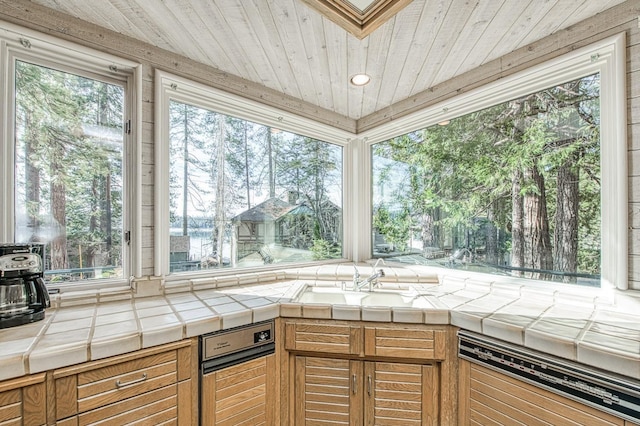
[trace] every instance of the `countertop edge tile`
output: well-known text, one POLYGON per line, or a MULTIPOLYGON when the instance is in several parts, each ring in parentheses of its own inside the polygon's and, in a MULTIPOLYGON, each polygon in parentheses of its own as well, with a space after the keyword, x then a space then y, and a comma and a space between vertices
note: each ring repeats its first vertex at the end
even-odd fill
POLYGON ((614 351, 609 348, 604 348, 600 345, 596 345, 588 342, 577 342, 577 361, 581 363, 593 366, 598 368, 603 369, 603 364, 607 365, 606 370, 612 372, 631 377, 640 380, 640 353, 633 354, 628 352, 614 351), (615 362, 610 361, 615 360, 615 362))
MULTIPOLYGON (((22 353, 7 353, 0 356, 0 381, 33 373, 71 365, 158 345, 272 318, 307 318, 405 323, 448 324, 477 332, 559 357, 600 367, 605 363, 607 370, 640 379, 640 355, 580 339, 594 322, 592 312, 598 299, 588 292, 581 299, 578 307, 574 307, 578 317, 574 317, 572 309, 562 314, 571 303, 563 298, 581 290, 528 287, 511 288, 488 281, 443 275, 439 277, 441 284, 432 284, 432 275, 422 280, 416 268, 397 273, 398 266, 385 266, 390 272, 384 283, 390 287, 408 285, 424 296, 434 308, 407 308, 305 304, 297 303, 296 298, 307 283, 337 285, 343 276, 349 278, 349 266, 335 265, 202 278, 163 283, 160 294, 138 295, 135 290, 85 291, 52 296, 54 306, 44 320, 28 329, 36 341, 22 353), (175 313, 166 313, 167 320, 142 331, 98 337, 89 332, 89 337, 50 347, 38 347, 39 340, 45 336, 55 312, 70 314, 76 310, 99 316, 99 306, 103 303, 131 300, 134 317, 138 318, 136 305, 147 309, 157 306, 171 306, 175 313), (223 314, 186 320, 172 319, 178 311, 174 307, 177 295, 192 293, 194 300, 202 300, 198 293, 220 290, 221 296, 236 286, 238 294, 255 295, 271 302, 223 314), (536 320, 511 322, 493 314, 499 313, 502 305, 493 307, 494 300, 486 297, 486 305, 479 298, 490 295, 514 297, 518 293, 535 298, 537 305, 548 303, 553 312, 536 320), (447 298, 451 299, 449 305, 443 301, 447 298)), ((640 296, 615 294, 621 305, 604 305, 609 310, 631 314, 638 311, 640 296)), ((20 335, 15 331, 0 330, 0 336, 12 336, 5 343, 15 340, 20 335)), ((209 298, 212 304, 209 308, 215 308, 215 298, 209 298)), ((92 328, 101 323, 94 318, 92 328)), ((613 298, 605 295, 607 301, 613 298)), ((632 341, 637 339, 631 334, 632 341)))

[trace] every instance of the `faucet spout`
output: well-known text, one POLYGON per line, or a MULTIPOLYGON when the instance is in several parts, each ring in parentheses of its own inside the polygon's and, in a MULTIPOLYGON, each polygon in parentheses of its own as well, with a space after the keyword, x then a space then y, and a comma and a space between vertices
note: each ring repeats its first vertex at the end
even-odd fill
POLYGON ((368 291, 372 291, 374 287, 378 287, 378 278, 384 277, 385 273, 383 269, 379 269, 379 270, 360 282, 354 278, 354 291, 360 291, 363 287, 368 286, 368 291))
POLYGON ((359 281, 360 275, 357 267, 354 261, 353 268, 354 266, 353 285, 353 291, 358 291, 359 287, 359 281))

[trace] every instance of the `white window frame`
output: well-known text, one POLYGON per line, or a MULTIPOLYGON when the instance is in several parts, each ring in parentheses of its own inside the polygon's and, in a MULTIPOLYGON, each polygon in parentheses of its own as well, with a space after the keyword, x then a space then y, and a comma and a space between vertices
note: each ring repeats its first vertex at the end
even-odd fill
MULTIPOLYGON (((600 72, 601 84, 601 172, 602 176, 601 205, 601 288, 627 290, 628 286, 628 240, 627 145, 626 50, 625 33, 621 33, 491 83, 432 106, 413 114, 393 121, 358 135, 359 152, 358 176, 371 176, 371 146, 376 143, 470 113, 569 81, 600 72)), ((359 192, 358 206, 367 206, 366 211, 357 211, 360 240, 357 244, 361 249, 358 257, 364 259, 371 256, 371 181, 369 177, 362 182, 366 189, 359 192)), ((490 278, 496 282, 501 279, 493 274, 490 278)), ((481 274, 486 281, 487 274, 481 274)))
MULTIPOLYGON (((179 280, 191 276, 236 274, 241 271, 248 271, 244 268, 225 268, 212 270, 187 272, 170 272, 169 257, 169 210, 169 176, 167 172, 170 163, 169 152, 169 105, 171 101, 183 102, 217 112, 267 126, 275 127, 287 131, 337 145, 343 147, 343 222, 354 215, 354 210, 351 200, 351 189, 346 183, 352 179, 350 161, 349 143, 355 136, 351 133, 245 98, 160 70, 156 70, 155 77, 155 167, 155 260, 154 265, 155 275, 163 277, 167 280, 179 280)), ((251 268, 252 272, 259 270, 281 269, 285 267, 298 267, 313 264, 344 261, 345 259, 289 264, 275 264, 259 268, 251 268)), ((343 231, 343 252, 346 258, 351 256, 350 235, 343 231)), ((343 230, 349 227, 343 226, 343 230)))
POLYGON ((130 276, 141 276, 141 148, 141 104, 142 70, 140 64, 107 54, 8 23, 0 22, 0 97, 5 108, 1 111, 2 129, 0 133, 0 174, 1 178, 0 185, 0 242, 13 242, 15 234, 15 176, 15 61, 21 60, 111 83, 121 84, 126 87, 125 116, 131 123, 131 132, 124 135, 123 208, 123 232, 129 232, 129 245, 123 243, 123 277, 119 279, 98 279, 74 281, 70 283, 56 283, 55 288, 61 290, 98 289, 115 286, 130 285, 130 276))

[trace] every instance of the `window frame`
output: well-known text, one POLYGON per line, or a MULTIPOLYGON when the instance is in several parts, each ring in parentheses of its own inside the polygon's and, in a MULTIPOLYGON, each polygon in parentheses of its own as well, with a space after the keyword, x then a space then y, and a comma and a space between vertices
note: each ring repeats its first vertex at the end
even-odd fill
MULTIPOLYGON (((363 183, 366 187, 359 195, 358 205, 365 206, 367 210, 359 212, 362 216, 359 232, 361 238, 358 244, 362 250, 359 255, 361 259, 372 257, 372 243, 371 239, 372 219, 371 151, 374 144, 451 119, 458 117, 559 84, 596 73, 601 75, 601 161, 602 171, 601 206, 601 288, 628 290, 628 206, 626 64, 626 41, 625 32, 610 37, 464 93, 358 135, 361 157, 358 174, 368 176, 363 183)), ((490 276, 492 281, 513 281, 518 279, 493 275, 468 273, 482 279, 490 276)), ((548 284, 544 281, 522 280, 522 282, 548 284)), ((442 268, 443 273, 454 273, 454 271, 442 268)), ((560 283, 547 283, 556 286, 560 283)))
POLYGON ((1 113, 2 127, 0 134, 0 148, 2 155, 0 162, 2 180, 0 184, 0 201, 3 207, 0 211, 0 241, 14 241, 15 231, 15 63, 19 60, 105 82, 122 86, 125 92, 125 122, 129 122, 129 132, 124 132, 123 173, 123 234, 129 233, 128 244, 123 244, 122 253, 123 278, 82 280, 51 285, 61 292, 124 286, 130 286, 132 276, 141 276, 141 169, 141 107, 140 102, 142 77, 141 64, 104 53, 8 23, 1 23, 0 28, 0 68, 3 76, 0 82, 0 96, 5 106, 1 113))
MULTIPOLYGON (((169 257, 169 210, 169 175, 161 171, 169 170, 169 105, 172 100, 185 103, 259 124, 273 127, 340 146, 343 151, 343 170, 342 174, 343 192, 343 257, 350 258, 352 249, 348 236, 346 223, 355 210, 350 202, 351 189, 347 184, 352 178, 349 165, 351 156, 349 144, 354 137, 352 133, 290 113, 268 105, 252 100, 161 70, 155 70, 155 96, 156 104, 154 121, 155 141, 155 183, 154 188, 155 230, 154 273, 170 281, 184 279, 190 276, 219 276, 248 272, 248 268, 233 268, 209 269, 202 271, 170 272, 169 257)), ((338 262, 345 262, 345 258, 311 262, 266 265, 259 268, 250 268, 251 273, 260 270, 270 270, 338 262)))

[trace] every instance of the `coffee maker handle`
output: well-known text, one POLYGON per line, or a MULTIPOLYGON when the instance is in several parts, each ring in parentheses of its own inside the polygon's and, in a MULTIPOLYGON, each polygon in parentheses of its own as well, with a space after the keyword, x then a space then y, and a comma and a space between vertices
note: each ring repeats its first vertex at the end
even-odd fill
POLYGON ((37 288, 38 299, 44 308, 49 308, 51 304, 50 299, 44 280, 40 277, 36 278, 37 288))

